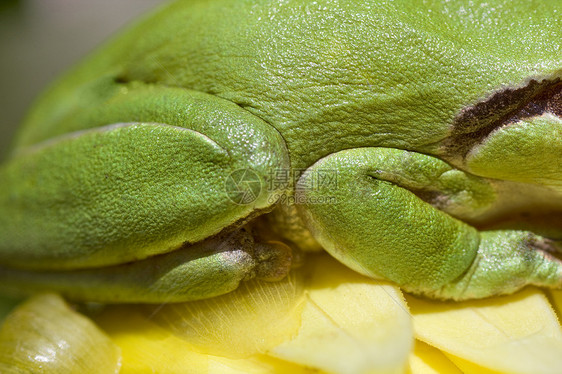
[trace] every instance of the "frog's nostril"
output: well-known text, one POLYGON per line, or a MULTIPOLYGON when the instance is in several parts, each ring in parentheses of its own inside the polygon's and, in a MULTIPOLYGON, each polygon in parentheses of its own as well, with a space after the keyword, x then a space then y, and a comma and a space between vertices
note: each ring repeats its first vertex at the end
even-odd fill
POLYGON ((508 88, 498 91, 488 98, 473 105, 462 109, 453 123, 451 134, 444 142, 445 152, 452 158, 465 157, 470 150, 480 143, 491 133, 495 130, 511 123, 515 123, 525 119, 549 113, 562 117, 562 78, 555 78, 550 80, 531 80, 526 86, 517 88, 508 88))

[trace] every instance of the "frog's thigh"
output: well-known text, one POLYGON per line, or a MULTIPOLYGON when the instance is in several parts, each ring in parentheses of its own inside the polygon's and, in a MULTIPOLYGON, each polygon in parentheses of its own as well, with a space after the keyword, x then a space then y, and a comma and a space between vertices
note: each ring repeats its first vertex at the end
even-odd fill
POLYGON ((299 204, 299 212, 317 240, 333 255, 349 266, 364 274, 397 282, 406 290, 438 297, 459 299, 481 297, 511 292, 529 283, 559 287, 562 276, 562 266, 544 252, 551 245, 541 238, 527 232, 515 231, 491 231, 482 233, 419 198, 430 196, 437 202, 459 199, 463 204, 475 206, 486 203, 485 185, 438 159, 425 155, 400 150, 381 148, 360 148, 342 151, 324 158, 307 170, 299 180, 296 199, 299 204), (463 193, 454 194, 460 183, 463 193), (450 174, 458 175, 451 183, 450 174), (462 195, 474 196, 463 201, 462 195))
MULTIPOLYGON (((146 118, 154 122, 167 116, 181 122, 182 127, 165 123, 123 123, 70 133, 27 149, 6 163, 0 170, 0 264, 24 269, 49 270, 100 267, 138 260, 179 248, 182 244, 197 242, 216 234, 230 225, 248 219, 271 205, 270 196, 279 192, 265 189, 265 177, 275 168, 287 168, 288 158, 282 139, 274 129, 235 105, 208 95, 186 92, 183 96, 176 93, 164 101, 158 94, 171 89, 151 89, 160 112, 149 113, 151 103, 147 102, 145 107, 134 106, 128 111, 119 107, 113 118, 146 118), (165 104, 173 101, 173 107, 167 109, 165 104)), ((135 98, 131 89, 127 94, 135 98)))

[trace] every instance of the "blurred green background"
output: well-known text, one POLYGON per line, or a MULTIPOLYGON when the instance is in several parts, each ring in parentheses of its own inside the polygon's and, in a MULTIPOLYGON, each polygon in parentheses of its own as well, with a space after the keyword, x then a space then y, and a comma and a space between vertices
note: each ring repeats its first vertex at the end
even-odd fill
POLYGON ((128 22, 148 10, 167 1, 163 0, 0 0, 0 160, 5 158, 16 129, 34 99, 53 79, 128 22))

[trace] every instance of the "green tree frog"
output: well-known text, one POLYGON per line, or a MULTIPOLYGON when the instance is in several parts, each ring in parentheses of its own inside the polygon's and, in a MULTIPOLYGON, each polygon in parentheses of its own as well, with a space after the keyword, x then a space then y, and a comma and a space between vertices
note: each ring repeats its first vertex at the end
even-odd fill
POLYGON ((526 285, 562 287, 562 262, 554 256, 562 238, 562 9, 561 1, 466 0, 368 0, 194 0, 173 2, 121 34, 59 80, 39 101, 26 119, 9 159, 0 167, 0 291, 27 294, 51 289, 78 301, 159 303, 200 299, 230 292, 242 281, 255 277, 274 281, 283 277, 304 251, 323 249, 361 274, 398 283, 406 291, 434 298, 459 300, 511 293, 526 285))

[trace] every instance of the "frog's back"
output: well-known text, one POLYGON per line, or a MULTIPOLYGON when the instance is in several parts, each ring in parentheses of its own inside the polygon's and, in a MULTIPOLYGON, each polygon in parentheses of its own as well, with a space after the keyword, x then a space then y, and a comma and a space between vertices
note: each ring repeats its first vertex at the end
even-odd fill
MULTIPOLYGON (((305 167, 324 156, 342 149, 369 146, 385 146, 439 154, 442 142, 449 134, 455 118, 464 106, 473 104, 501 87, 526 85, 529 78, 560 77, 562 56, 559 46, 551 41, 562 39, 562 21, 551 14, 561 9, 559 2, 522 3, 514 9, 509 1, 489 1, 469 7, 463 1, 445 2, 398 1, 394 2, 335 0, 310 2, 302 0, 275 1, 223 0, 210 1, 177 1, 142 22, 102 49, 64 78, 38 104, 20 135, 19 148, 76 130, 101 126, 103 107, 131 84, 168 85, 209 93, 233 102, 275 127, 285 138, 294 167, 305 167), (509 8, 510 18, 503 18, 502 13, 509 8)), ((122 118, 124 122, 143 118, 122 118)))

